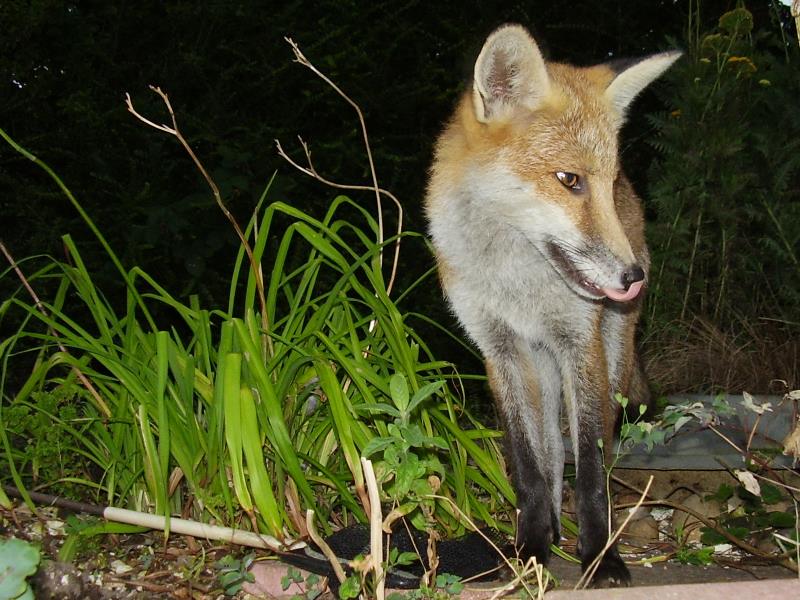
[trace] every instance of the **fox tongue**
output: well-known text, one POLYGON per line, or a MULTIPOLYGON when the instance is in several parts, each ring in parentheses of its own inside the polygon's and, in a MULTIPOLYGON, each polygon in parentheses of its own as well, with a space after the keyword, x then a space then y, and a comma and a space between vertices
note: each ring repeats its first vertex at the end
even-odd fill
POLYGON ((634 282, 627 291, 610 288, 601 288, 602 293, 612 300, 619 302, 626 302, 635 299, 639 294, 643 285, 643 281, 634 282))

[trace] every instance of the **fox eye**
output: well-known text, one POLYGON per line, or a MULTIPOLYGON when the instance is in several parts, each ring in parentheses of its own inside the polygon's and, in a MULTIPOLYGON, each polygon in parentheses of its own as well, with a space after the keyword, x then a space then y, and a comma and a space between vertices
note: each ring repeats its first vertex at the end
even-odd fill
POLYGON ((576 192, 581 191, 583 188, 580 176, 574 173, 558 171, 555 175, 559 182, 567 188, 576 192))

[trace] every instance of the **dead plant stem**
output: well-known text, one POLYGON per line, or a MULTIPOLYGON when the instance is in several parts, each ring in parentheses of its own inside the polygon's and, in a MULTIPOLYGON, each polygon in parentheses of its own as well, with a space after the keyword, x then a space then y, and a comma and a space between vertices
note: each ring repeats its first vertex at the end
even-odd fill
MULTIPOLYGON (((300 139, 308 164, 306 169, 288 157, 276 139, 279 154, 296 168, 321 182, 334 188, 356 190, 369 190, 375 193, 378 227, 378 244, 382 247, 384 240, 384 227, 381 195, 383 194, 392 199, 398 209, 398 217, 397 238, 395 242, 395 250, 390 277, 387 286, 387 295, 390 295, 396 276, 398 266, 402 227, 403 214, 402 207, 396 197, 379 187, 376 171, 363 112, 357 103, 353 100, 334 82, 307 59, 300 49, 297 43, 290 37, 285 37, 286 42, 291 46, 297 62, 310 70, 327 84, 355 110, 359 121, 369 165, 372 182, 371 186, 337 184, 319 175, 313 166, 307 144, 300 139)), ((382 248, 379 255, 379 265, 383 266, 383 253, 382 248)))
POLYGON ((362 457, 361 462, 370 501, 370 543, 371 565, 375 578, 375 592, 376 600, 385 600, 385 578, 383 568, 383 534, 382 525, 383 519, 381 511, 380 498, 376 479, 372 463, 369 459, 362 457))
POLYGON ((172 127, 162 124, 158 124, 142 116, 133 106, 130 94, 126 93, 126 104, 129 112, 142 122, 160 131, 174 136, 184 148, 206 181, 211 190, 216 203, 233 227, 248 257, 255 278, 261 311, 262 331, 262 342, 265 358, 271 357, 273 353, 273 347, 270 335, 270 326, 263 279, 263 272, 260 266, 256 261, 250 244, 236 220, 223 201, 219 188, 178 128, 176 117, 167 94, 158 87, 150 85, 150 89, 161 97, 169 113, 172 123, 172 127))
MULTIPOLYGON (((10 252, 0 239, 0 249, 11 267, 17 275, 23 286, 34 301, 34 305, 45 318, 49 320, 49 314, 45 307, 10 252)), ((110 418, 112 413, 108 405, 91 382, 77 366, 72 366, 71 370, 91 395, 99 408, 106 418, 110 418)), ((52 326, 48 325, 48 329, 53 337, 56 341, 56 345, 63 354, 70 356, 71 354, 63 344, 58 333, 52 326)))
MULTIPOLYGON (((787 554, 779 555, 773 555, 760 549, 733 535, 710 519, 696 511, 680 503, 667 499, 652 499, 633 503, 627 503, 617 506, 621 508, 636 506, 663 506, 686 513, 724 537, 734 545, 745 551, 758 557, 780 565, 797 573, 798 566, 787 554)), ((611 475, 615 481, 641 495, 644 491, 617 476, 611 475)))
POLYGON ((310 509, 306 509, 306 527, 312 540, 322 552, 328 560, 339 582, 342 583, 346 580, 346 575, 335 553, 325 541, 318 533, 314 524, 314 511, 310 509))

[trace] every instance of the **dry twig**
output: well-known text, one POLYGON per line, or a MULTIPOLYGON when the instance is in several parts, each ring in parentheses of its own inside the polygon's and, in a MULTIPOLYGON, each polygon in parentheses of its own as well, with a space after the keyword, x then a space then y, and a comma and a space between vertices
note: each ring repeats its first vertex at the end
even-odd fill
MULTIPOLYGON (((643 505, 653 481, 653 476, 651 475, 644 490, 639 492, 640 496, 638 502, 634 503, 635 510, 629 511, 628 515, 623 522, 614 533, 609 536, 605 546, 592 562, 583 574, 575 586, 575 590, 586 588, 597 570, 604 555, 613 545, 617 540, 633 516, 641 505, 643 505)), ((611 501, 609 497, 609 505, 611 501)))
POLYGON ((126 93, 126 104, 129 112, 133 114, 139 120, 153 128, 173 136, 179 141, 203 176, 210 188, 218 206, 232 225, 248 257, 255 278, 261 312, 264 350, 268 357, 273 353, 272 341, 269 335, 270 325, 267 310, 262 268, 255 259, 251 246, 235 218, 224 203, 218 187, 180 131, 177 124, 176 117, 167 94, 158 87, 150 85, 150 89, 161 97, 169 113, 172 123, 171 127, 164 124, 158 124, 142 116, 133 106, 130 94, 126 93))
MULTIPOLYGON (((755 556, 780 565, 798 573, 798 566, 786 553, 777 555, 766 552, 733 535, 726 529, 718 525, 712 520, 698 512, 678 502, 667 499, 651 499, 631 504, 627 503, 618 505, 618 508, 625 508, 635 506, 662 506, 686 513, 727 539, 730 543, 755 556)), ((615 481, 641 495, 647 496, 647 490, 643 491, 617 476, 611 475, 615 481)))
POLYGON ((346 580, 346 575, 338 558, 334 552, 321 536, 317 533, 314 523, 314 511, 310 509, 306 510, 306 520, 305 524, 310 537, 328 560, 339 582, 342 583, 346 580))
MULTIPOLYGON (((363 114, 359 106, 329 78, 307 59, 298 46, 290 37, 284 38, 291 46, 295 56, 295 61, 309 69, 324 81, 346 101, 356 111, 361 129, 369 164, 372 181, 372 186, 343 184, 334 182, 320 175, 314 167, 308 145, 302 138, 298 137, 306 158, 307 166, 303 166, 288 156, 282 147, 279 140, 275 140, 279 155, 297 169, 324 184, 334 188, 361 191, 374 191, 375 195, 378 225, 378 244, 382 246, 384 242, 384 234, 383 213, 381 196, 384 195, 393 201, 398 211, 398 220, 394 254, 391 272, 387 287, 387 294, 391 294, 398 267, 403 218, 403 211, 401 203, 394 195, 379 186, 365 121, 363 114)), ((379 257, 380 265, 383 266, 383 253, 382 248, 379 257)))
MULTIPOLYGON (((34 305, 42 314, 45 318, 49 318, 49 314, 44 305, 39 298, 10 252, 1 240, 0 243, 0 249, 11 267, 17 275, 23 286, 34 301, 34 305)), ((113 414, 107 404, 91 382, 77 366, 71 366, 72 371, 94 399, 98 407, 107 419, 113 414)), ((49 326, 47 327, 56 342, 57 346, 62 353, 66 355, 71 355, 63 344, 56 330, 49 326)))

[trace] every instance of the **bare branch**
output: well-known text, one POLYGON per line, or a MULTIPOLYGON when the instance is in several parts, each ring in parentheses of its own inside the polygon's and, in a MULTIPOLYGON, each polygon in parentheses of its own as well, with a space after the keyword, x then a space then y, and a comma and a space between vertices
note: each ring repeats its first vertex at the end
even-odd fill
MULTIPOLYGON (((360 191, 372 191, 376 189, 370 186, 353 184, 343 184, 335 182, 319 174, 313 164, 309 146, 299 135, 298 139, 306 157, 307 166, 303 166, 290 157, 284 150, 279 140, 275 140, 277 150, 279 155, 296 169, 330 187, 337 189, 360 191)), ((398 198, 389 191, 379 187, 377 191, 379 195, 385 196, 393 202, 398 212, 398 223, 396 232, 397 238, 395 245, 391 272, 387 286, 387 294, 391 293, 398 269, 400 247, 404 213, 402 205, 398 198)))
POLYGON ((229 221, 233 227, 248 257, 255 279, 261 309, 264 351, 271 357, 273 351, 272 342, 269 336, 270 325, 267 310, 263 277, 263 273, 260 266, 255 259, 251 246, 235 218, 224 203, 218 187, 180 131, 178 127, 175 114, 167 94, 158 87, 150 85, 150 89, 161 97, 169 113, 173 126, 159 125, 141 115, 133 106, 130 95, 126 92, 126 104, 129 111, 138 119, 144 123, 158 130, 174 136, 179 141, 203 176, 210 188, 218 206, 229 221))
MULTIPOLYGON (((613 480, 641 495, 639 502, 632 504, 620 504, 617 508, 648 506, 663 506, 686 513, 724 537, 732 544, 753 555, 777 564, 798 573, 798 565, 785 553, 781 555, 775 555, 762 550, 735 536, 706 516, 678 502, 663 498, 657 499, 643 500, 649 496, 648 489, 642 490, 621 478, 612 474, 613 480)), ((629 516, 636 512, 631 510, 629 516)))
MULTIPOLYGON (((379 186, 365 121, 363 114, 359 106, 328 77, 313 65, 304 55, 297 44, 289 37, 284 38, 291 47, 295 56, 295 61, 307 68, 324 81, 356 111, 360 125, 371 174, 372 186, 342 184, 331 181, 319 174, 313 166, 308 145, 300 138, 307 162, 307 166, 303 167, 285 153, 278 139, 276 142, 279 155, 297 169, 309 176, 333 188, 360 191, 371 191, 375 193, 378 227, 378 244, 382 245, 384 241, 384 225, 383 221, 382 196, 390 198, 398 209, 398 216, 397 237, 391 272, 387 286, 387 294, 391 293, 396 276, 398 266, 403 218, 403 209, 398 199, 393 195, 379 186)), ((382 249, 379 257, 380 265, 383 266, 383 254, 382 249)))

